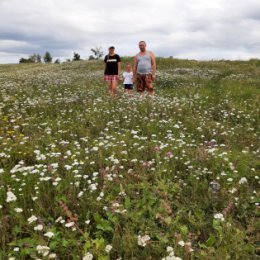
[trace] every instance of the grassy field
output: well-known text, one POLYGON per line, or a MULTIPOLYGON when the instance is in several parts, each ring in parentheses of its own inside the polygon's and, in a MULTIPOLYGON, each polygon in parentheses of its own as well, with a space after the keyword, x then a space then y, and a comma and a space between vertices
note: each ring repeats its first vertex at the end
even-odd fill
MULTIPOLYGON (((259 153, 260 60, 240 61, 213 61, 203 62, 158 58, 158 70, 156 84, 156 96, 152 98, 126 97, 120 85, 117 98, 110 98, 102 80, 102 61, 83 61, 60 64, 40 64, 0 65, 0 260, 58 259, 63 260, 181 260, 260 260, 259 183, 259 153)), ((124 57, 124 63, 131 59, 124 57)))

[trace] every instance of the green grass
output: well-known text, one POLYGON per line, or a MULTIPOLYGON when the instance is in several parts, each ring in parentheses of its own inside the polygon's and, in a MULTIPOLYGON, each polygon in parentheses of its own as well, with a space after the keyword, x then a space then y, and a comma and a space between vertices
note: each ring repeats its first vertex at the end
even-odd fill
MULTIPOLYGON (((118 86, 118 97, 113 99, 108 96, 108 91, 102 79, 102 61, 84 61, 59 64, 40 64, 0 65, 0 259, 28 260, 33 259, 54 259, 67 260, 87 259, 87 252, 98 260, 118 259, 131 260, 165 259, 202 260, 253 260, 260 259, 259 212, 259 102, 260 65, 258 60, 242 61, 214 61, 204 62, 157 58, 158 68, 155 97, 141 99, 137 96, 130 98, 124 95, 122 86, 118 86), (8 190, 17 196, 13 201, 6 202, 8 190), (31 223, 27 220, 32 216, 38 218, 31 223), (70 227, 65 226, 73 221, 74 225, 70 227), (41 251, 38 246, 48 246, 41 251), (171 257, 172 249, 176 258, 171 257), (105 247, 112 246, 110 251, 105 247), (145 242, 145 235, 149 236, 145 242)), ((131 62, 133 58, 124 58, 122 63, 131 62)))

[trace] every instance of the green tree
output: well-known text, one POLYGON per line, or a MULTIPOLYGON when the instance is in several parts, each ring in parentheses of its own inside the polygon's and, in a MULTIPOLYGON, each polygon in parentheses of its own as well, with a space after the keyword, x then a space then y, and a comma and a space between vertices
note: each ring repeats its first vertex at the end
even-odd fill
POLYGON ((19 63, 41 63, 41 56, 38 54, 34 54, 30 56, 28 57, 30 58, 20 58, 19 63))
POLYGON ((20 58, 19 63, 31 63, 33 62, 29 59, 24 58, 20 58))
POLYGON ((61 63, 60 59, 57 59, 53 62, 56 64, 60 64, 61 63))
POLYGON ((41 63, 42 62, 41 57, 41 55, 37 54, 36 57, 38 63, 41 63))
POLYGON ((89 58, 89 60, 95 60, 95 57, 92 55, 90 55, 89 58))
POLYGON ((47 51, 44 55, 44 57, 43 58, 45 63, 51 63, 52 62, 52 58, 51 54, 47 51))
POLYGON ((29 58, 32 62, 37 63, 41 63, 41 56, 38 54, 34 54, 29 57, 29 58))
POLYGON ((79 54, 74 52, 73 59, 73 61, 79 61, 80 59, 80 55, 79 54))
POLYGON ((91 50, 93 53, 93 57, 96 59, 100 59, 104 54, 102 50, 102 47, 94 47, 96 48, 91 48, 91 50))

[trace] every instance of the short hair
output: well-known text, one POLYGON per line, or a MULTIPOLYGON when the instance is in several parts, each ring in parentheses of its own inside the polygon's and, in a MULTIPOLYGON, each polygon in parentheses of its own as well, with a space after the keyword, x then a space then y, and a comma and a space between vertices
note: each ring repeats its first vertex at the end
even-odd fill
POLYGON ((143 43, 146 45, 146 42, 143 40, 138 42, 140 43, 138 44, 143 43))

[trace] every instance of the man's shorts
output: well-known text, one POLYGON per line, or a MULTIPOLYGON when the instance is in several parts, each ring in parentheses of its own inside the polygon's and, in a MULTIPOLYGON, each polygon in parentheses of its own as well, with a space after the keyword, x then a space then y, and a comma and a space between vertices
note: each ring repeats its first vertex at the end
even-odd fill
POLYGON ((115 81, 119 80, 119 79, 118 75, 104 75, 104 80, 107 81, 115 81))
POLYGON ((153 89, 152 79, 152 75, 150 74, 137 74, 136 81, 136 87, 138 92, 142 92, 146 90, 149 91, 153 91, 154 87, 153 89))

